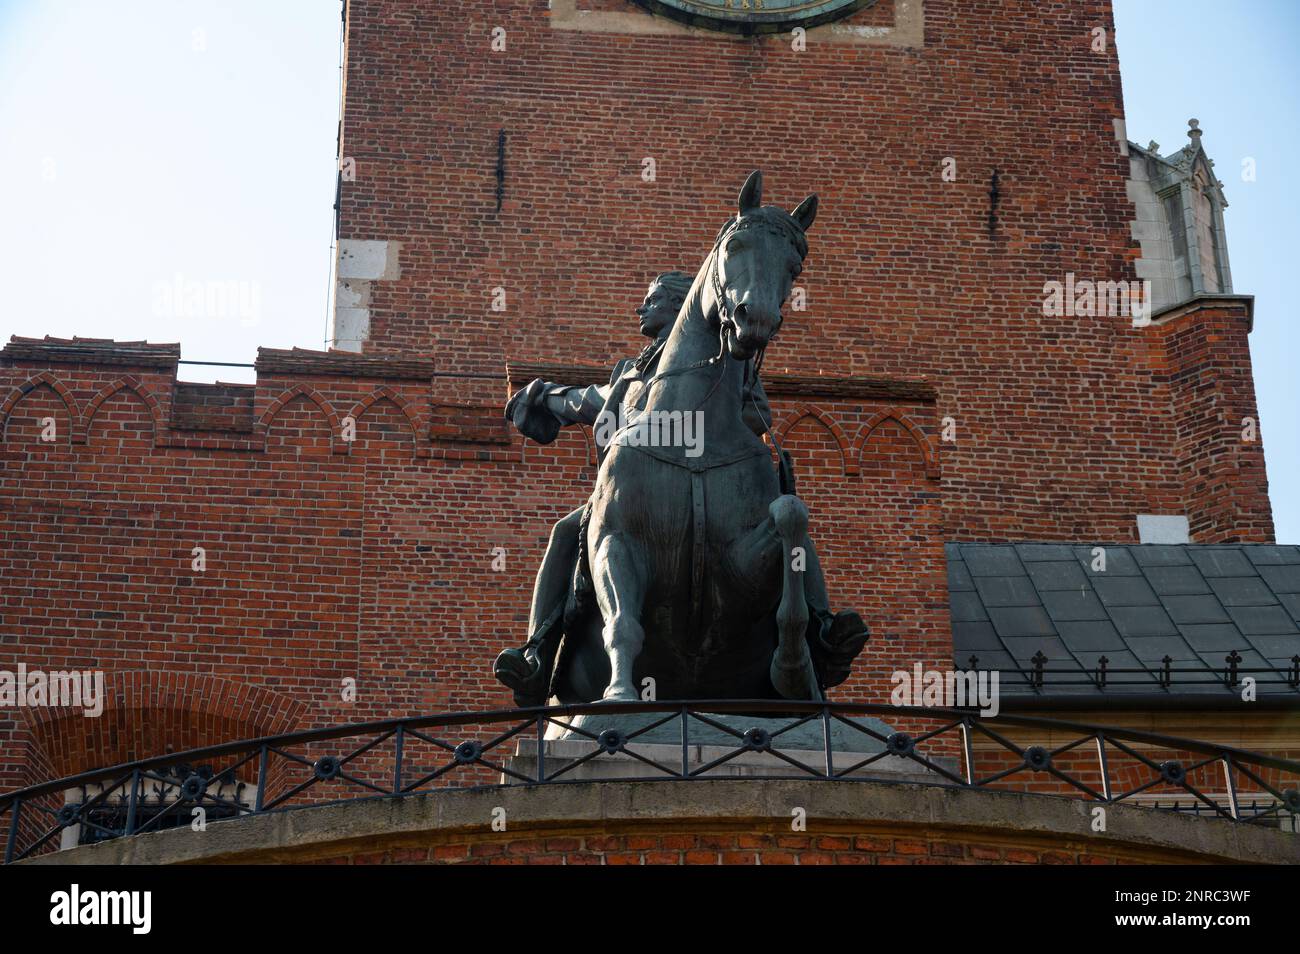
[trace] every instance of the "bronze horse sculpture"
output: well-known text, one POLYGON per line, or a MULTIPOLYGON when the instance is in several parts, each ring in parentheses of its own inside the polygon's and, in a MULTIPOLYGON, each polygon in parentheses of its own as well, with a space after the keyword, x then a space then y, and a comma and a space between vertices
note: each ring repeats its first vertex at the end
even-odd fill
POLYGON ((564 616, 563 641, 551 691, 562 703, 638 700, 649 678, 659 699, 821 699, 826 686, 843 679, 866 638, 865 628, 830 646, 810 630, 803 577, 811 553, 807 508, 794 493, 783 493, 770 446, 741 421, 747 381, 757 374, 765 349, 781 326, 783 305, 807 255, 806 233, 817 214, 817 196, 809 196, 791 212, 761 204, 762 174, 754 172, 739 193, 738 212, 724 225, 694 280, 664 346, 655 374, 627 391, 632 418, 610 439, 583 522, 580 560, 564 616), (650 428, 696 414, 703 430, 693 448, 656 440, 650 428))

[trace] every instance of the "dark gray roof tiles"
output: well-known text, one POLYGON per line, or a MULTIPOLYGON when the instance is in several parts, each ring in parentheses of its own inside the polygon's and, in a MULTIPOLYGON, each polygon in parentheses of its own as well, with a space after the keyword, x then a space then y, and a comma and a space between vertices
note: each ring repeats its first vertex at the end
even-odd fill
POLYGON ((960 544, 946 545, 955 664, 964 669, 975 655, 978 668, 1002 670, 1001 689, 1008 694, 1117 700, 1136 693, 1197 698, 1240 694, 1240 689, 1223 685, 1231 653, 1241 675, 1254 676, 1259 695, 1300 700, 1293 660, 1300 652, 1300 547, 1278 545, 1184 545, 960 544), (1045 657, 1041 686, 1033 686, 1036 654, 1045 657), (1104 688, 1099 687, 1098 671, 1104 656, 1107 676, 1104 688))

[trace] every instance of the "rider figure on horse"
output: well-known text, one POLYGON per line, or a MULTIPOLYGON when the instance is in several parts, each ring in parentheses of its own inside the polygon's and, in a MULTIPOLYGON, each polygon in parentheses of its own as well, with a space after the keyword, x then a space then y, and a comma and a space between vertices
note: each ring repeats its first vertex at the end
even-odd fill
MULTIPOLYGON (((650 286, 641 306, 637 310, 640 332, 652 341, 635 357, 617 362, 606 385, 564 386, 536 379, 514 394, 506 408, 506 416, 523 435, 545 445, 552 442, 565 425, 594 425, 606 415, 617 416, 631 386, 654 376, 667 337, 691 287, 693 277, 679 270, 658 275, 650 286)), ((504 650, 494 663, 496 678, 512 689, 518 706, 543 705, 548 698, 556 656, 562 635, 564 610, 578 560, 583 507, 579 507, 556 523, 536 578, 530 614, 530 637, 523 647, 504 650)), ((842 641, 849 631, 865 628, 855 612, 831 613, 820 564, 810 546, 805 588, 810 620, 821 641, 842 641)), ((747 427, 760 437, 769 432, 772 414, 757 373, 745 395, 743 418, 747 427)), ((788 457, 782 456, 783 479, 793 488, 793 475, 788 457)), ((602 458, 607 448, 598 446, 602 458)))

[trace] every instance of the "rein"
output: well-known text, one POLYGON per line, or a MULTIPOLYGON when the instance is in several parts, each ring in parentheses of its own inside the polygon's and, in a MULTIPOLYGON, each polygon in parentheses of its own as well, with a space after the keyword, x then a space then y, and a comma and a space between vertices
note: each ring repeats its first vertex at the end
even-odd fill
MULTIPOLYGON (((716 254, 725 236, 720 233, 710 253, 710 259, 713 263, 711 270, 712 283, 719 305, 720 320, 719 325, 719 352, 712 357, 694 362, 688 366, 667 371, 656 374, 646 381, 637 411, 643 411, 645 403, 648 399, 655 384, 668 378, 714 366, 720 363, 725 353, 725 337, 727 328, 735 325, 726 314, 725 299, 718 276, 719 270, 716 254)), ((703 401, 689 413, 699 410, 713 394, 724 375, 720 374, 703 401)))
MULTIPOLYGON (((716 238, 710 254, 710 281, 717 303, 719 319, 719 352, 712 357, 694 362, 687 366, 656 374, 644 382, 644 389, 636 407, 637 413, 643 413, 653 387, 656 383, 671 377, 704 369, 717 365, 723 368, 704 397, 692 410, 684 413, 692 414, 700 410, 713 396, 725 375, 725 366, 720 365, 726 353, 726 335, 729 327, 734 329, 735 325, 729 314, 725 287, 722 281, 718 252, 724 241, 745 228, 771 224, 763 221, 746 222, 742 217, 738 216, 723 225, 716 238)), ((779 474, 784 452, 771 429, 771 421, 758 407, 754 394, 767 348, 766 342, 745 369, 743 384, 749 385, 749 400, 764 427, 764 433, 777 452, 777 469, 779 474)), ((608 446, 613 446, 619 437, 637 424, 632 422, 611 436, 608 446)), ((775 331, 768 342, 777 335, 775 331)))

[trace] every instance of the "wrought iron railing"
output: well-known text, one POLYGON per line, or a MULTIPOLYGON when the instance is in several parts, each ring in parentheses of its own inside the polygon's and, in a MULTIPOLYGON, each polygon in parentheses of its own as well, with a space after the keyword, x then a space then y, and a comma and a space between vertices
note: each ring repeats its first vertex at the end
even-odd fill
POLYGON ((909 784, 1030 792, 1168 810, 1168 805, 1233 821, 1295 830, 1300 808, 1300 762, 1220 745, 1126 729, 1004 714, 990 719, 973 710, 892 706, 886 704, 727 700, 711 701, 611 703, 447 714, 354 724, 217 745, 87 772, 0 795, 0 830, 5 833, 5 863, 57 848, 55 838, 76 825, 80 842, 141 834, 167 827, 197 810, 227 819, 363 798, 398 798, 446 789, 565 784, 591 780, 610 759, 622 761, 621 781, 694 781, 719 777, 733 760, 747 756, 746 778, 862 781, 888 777, 909 784), (609 728, 596 733, 574 723, 579 716, 647 716, 645 724, 626 731, 609 728), (547 731, 564 730, 585 752, 550 745, 547 731), (641 774, 627 774, 629 760, 641 774), (900 764, 915 770, 903 776, 900 764))
MULTIPOLYGON (((1029 667, 998 667, 1003 679, 1014 675, 1020 678, 1015 687, 1027 686, 1036 693, 1059 687, 1088 687, 1102 692, 1118 687, 1147 687, 1161 691, 1192 686, 1218 687, 1230 693, 1238 693, 1248 677, 1258 686, 1286 688, 1293 698, 1300 693, 1300 654, 1292 656, 1286 667, 1246 667, 1241 665, 1245 658, 1236 650, 1226 653, 1222 667, 1210 667, 1206 665, 1179 665, 1167 654, 1156 667, 1112 667, 1106 655, 1099 656, 1095 667, 1051 666, 1049 658, 1040 649, 1029 661, 1029 667)), ((981 660, 978 655, 970 655, 963 672, 979 671, 981 660)))

